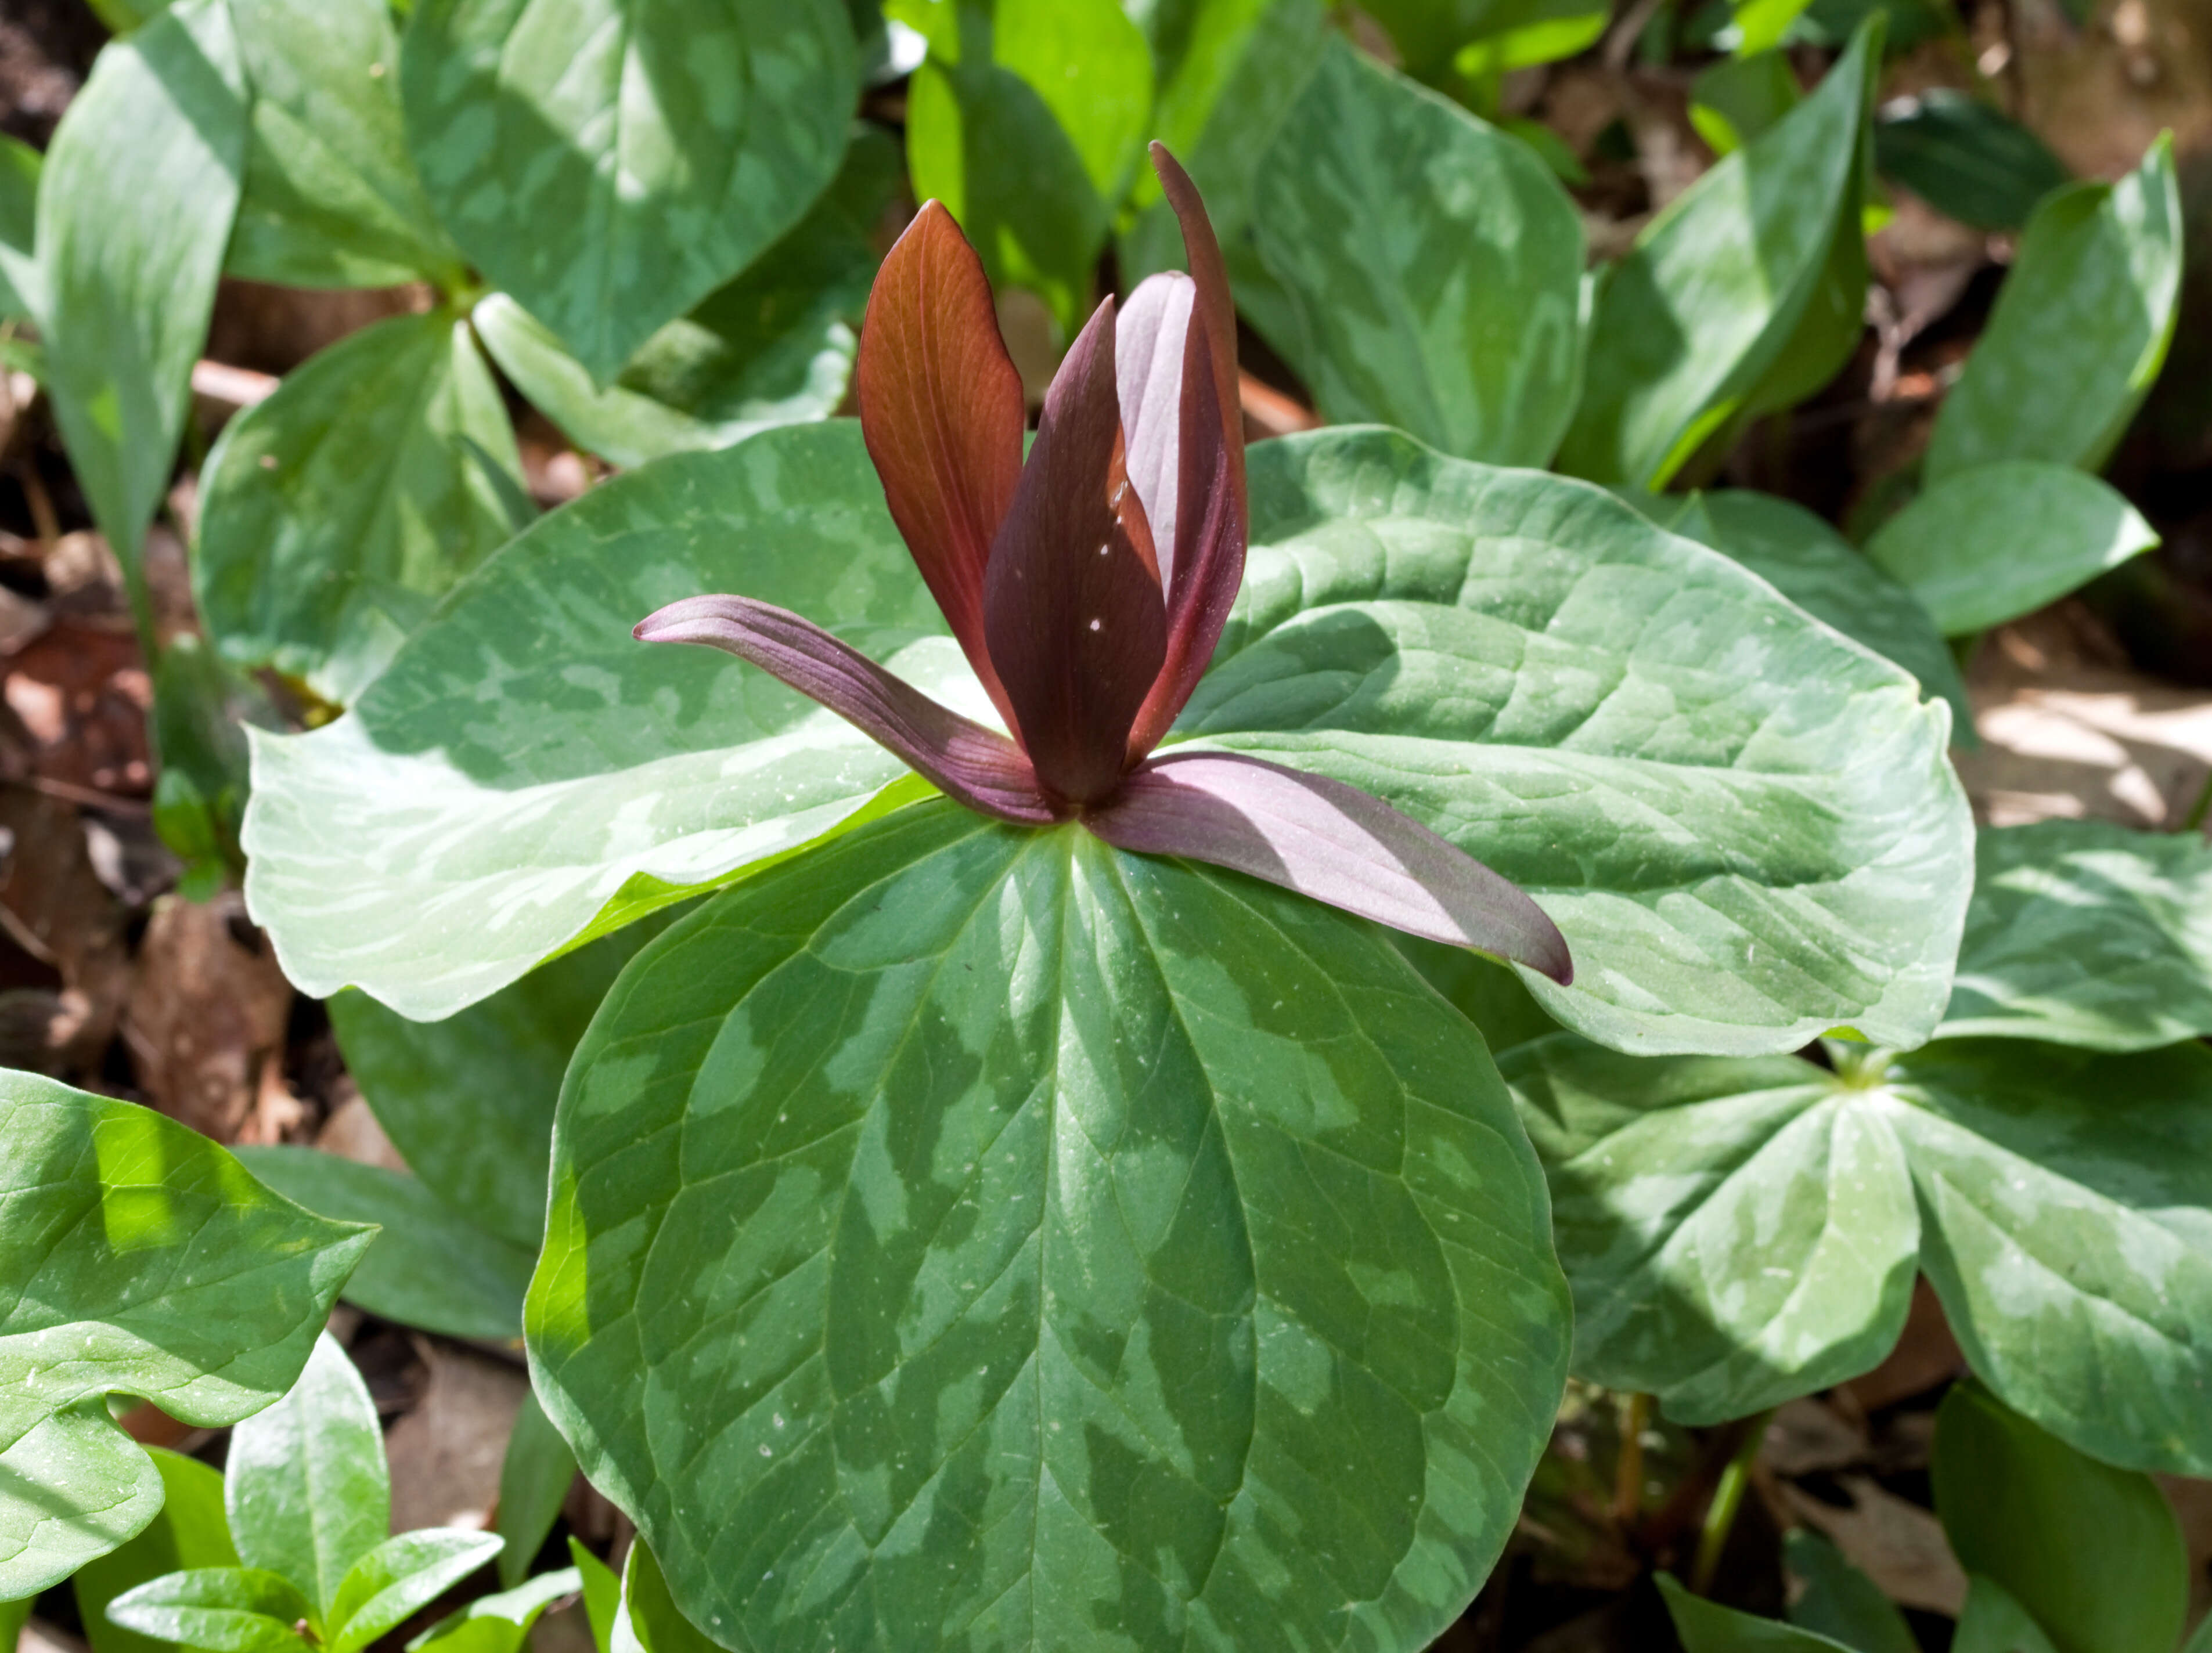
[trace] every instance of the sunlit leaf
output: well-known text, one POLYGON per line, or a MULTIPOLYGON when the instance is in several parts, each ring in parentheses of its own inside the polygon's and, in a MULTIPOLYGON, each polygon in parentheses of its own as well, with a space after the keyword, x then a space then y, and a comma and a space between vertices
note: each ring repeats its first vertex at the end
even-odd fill
POLYGON ((175 1644, 155 1640, 109 1622, 105 1608, 117 1595, 164 1575, 182 1570, 240 1565, 225 1515, 222 1473, 198 1461, 163 1449, 149 1448, 147 1454, 161 1478, 163 1494, 161 1510, 146 1528, 118 1548, 80 1566, 71 1583, 86 1638, 96 1653, 170 1653, 175 1644))

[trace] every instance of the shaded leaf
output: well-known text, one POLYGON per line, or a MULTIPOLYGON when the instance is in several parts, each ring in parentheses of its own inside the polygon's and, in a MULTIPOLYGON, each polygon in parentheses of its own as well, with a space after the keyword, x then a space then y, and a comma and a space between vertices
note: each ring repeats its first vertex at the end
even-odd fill
MULTIPOLYGON (((1801 102, 1801 90, 1787 55, 1779 50, 1762 49, 1718 62, 1700 72, 1692 84, 1689 118, 1694 129, 1717 157, 1731 153, 1767 131, 1801 102)), ((1759 0, 1737 9, 1739 19, 1758 9, 1762 15, 1773 9, 1759 0)))
POLYGON ((480 453, 516 478, 522 469, 499 391, 458 317, 439 312, 386 320, 342 340, 284 378, 274 394, 231 422, 210 457, 192 572, 200 611, 223 655, 245 666, 273 665, 334 703, 353 700, 456 578, 510 536, 506 505, 477 463, 480 453))
POLYGON ((370 1236, 301 1211, 254 1181, 228 1153, 148 1108, 80 1093, 26 1074, 0 1075, 0 1135, 10 1146, 0 1178, 9 1217, 0 1233, 0 1598, 14 1599, 46 1588, 145 1527, 158 1508, 161 1481, 153 1465, 108 1418, 108 1394, 140 1395, 187 1425, 226 1426, 270 1404, 292 1386, 339 1287, 370 1236))
POLYGON ((1295 336, 1277 339, 1329 421, 1389 422, 1457 457, 1510 464, 1544 465, 1571 416, 1582 379, 1583 234, 1573 204, 1539 159, 1524 145, 1340 42, 1328 50, 1255 174, 1252 219, 1257 249, 1298 317, 1295 336), (1401 209, 1408 199, 1429 203, 1417 215, 1401 209))
POLYGON ((35 307, 33 300, 41 295, 43 288, 33 259, 38 184, 43 161, 40 152, 14 137, 0 134, 0 321, 33 318, 35 307), (15 279, 20 275, 34 291, 28 294, 17 291, 15 279))
POLYGON ((502 1546, 496 1535, 449 1529, 434 1529, 407 1533, 386 1540, 357 1560, 342 1583, 331 1614, 332 1632, 327 1643, 331 1653, 357 1653, 494 1558, 502 1546))
MULTIPOLYGON (((500 1477, 496 1529, 505 1546, 497 1559, 501 1583, 509 1591, 517 1590, 559 1517, 562 1505, 577 1474, 576 1457, 532 1392, 526 1395, 509 1437, 500 1477)), ((582 1589, 581 1577, 570 1570, 567 1590, 582 1589)))
MULTIPOLYGON (((240 1564, 225 1518, 223 1474, 208 1465, 166 1450, 149 1447, 147 1454, 161 1477, 164 1494, 161 1511, 146 1528, 118 1548, 80 1566, 71 1583, 86 1638, 96 1653, 168 1653, 175 1644, 151 1639, 110 1622, 105 1608, 116 1596, 158 1577, 183 1570, 236 1567, 240 1564)), ((0 1625, 0 1642, 4 1642, 4 1625, 0 1625)))
POLYGON ((1669 1575, 1662 1572, 1655 1577, 1686 1653, 1863 1653, 1819 1633, 1725 1607, 1690 1593, 1669 1575))
POLYGON ((611 1653, 714 1653, 717 1644, 697 1630, 675 1605, 661 1569, 646 1544, 641 1541, 630 1546, 623 1574, 620 1612, 613 1622, 610 1639, 611 1653))
POLYGON ((1967 636, 2044 606, 2158 543, 2158 534, 2118 492, 2092 475, 2045 462, 1991 463, 1947 475, 1885 523, 1868 542, 1867 555, 1910 589, 1946 636, 1967 636))
POLYGON ((1948 1392, 1939 1411, 1931 1469, 1936 1505, 1952 1547, 1968 1571, 1996 1583, 2046 1632, 2057 1653, 2167 1653, 2179 1638, 2188 1600, 2188 1563, 2176 1518, 2151 1478, 2094 1462, 2006 1408, 1978 1384, 1961 1384, 1948 1392))
POLYGON ((2014 1597, 1988 1577, 1977 1574, 1970 1578, 1967 1597, 1952 1645, 1953 1653, 2058 1653, 2058 1650, 2014 1597))
POLYGON ((580 1578, 586 1611, 593 1644, 599 1653, 611 1653, 612 1635, 621 1608, 622 1580, 618 1576, 571 1535, 568 1540, 569 1554, 580 1578))
POLYGON ((593 1480, 631 1508, 681 1609, 710 1633, 760 1649, 863 1642, 884 1621, 916 1647, 968 1638, 1022 1644, 1105 1612, 1138 1644, 1170 1644, 1195 1624, 1266 1626, 1268 1637, 1419 1646, 1458 1614, 1504 1543, 1561 1393, 1565 1314, 1536 1172, 1477 1038, 1373 930, 1252 880, 1113 851, 1079 828, 1018 832, 940 802, 905 811, 717 897, 638 955, 579 1051, 556 1126, 550 1237, 529 1307, 533 1368, 593 1480))
POLYGON ((1876 165, 1884 177, 1913 191, 1935 209, 1973 227, 1991 231, 2019 231, 2046 196, 2070 181, 2069 173, 2038 136, 1985 100, 1947 88, 1934 88, 1884 106, 1876 117, 1873 133, 1876 165))
POLYGON ((2162 365, 2178 315, 2182 224, 2170 142, 2161 137, 2137 170, 2115 184, 2081 184, 2047 197, 2031 219, 1987 324, 1937 413, 1924 469, 1930 484, 1972 468, 2002 460, 2033 460, 2094 470, 2102 467, 2162 365))
POLYGON ((270 1571, 242 1567, 217 1567, 173 1572, 129 1591, 108 1604, 110 1622, 138 1636, 159 1642, 212 1650, 212 1653, 298 1653, 312 1645, 293 1628, 308 1616, 308 1602, 289 1581, 270 1571))
POLYGON ((447 230, 483 273, 551 330, 595 378, 608 379, 649 336, 747 267, 798 221, 833 177, 845 146, 857 88, 852 28, 841 0, 418 0, 401 51, 401 89, 410 143, 427 192, 447 230))
POLYGON ((343 1220, 377 1223, 382 1229, 343 1289, 344 1299, 382 1317, 451 1336, 507 1341, 518 1334, 521 1299, 534 1258, 534 1245, 517 1244, 485 1229, 465 1208, 452 1207, 414 1177, 310 1148, 274 1145, 239 1150, 256 1175, 311 1210, 343 1220))
POLYGON ((1802 1593, 1790 1605, 1790 1622, 1861 1653, 1918 1653, 1920 1644, 1901 1612, 1874 1580, 1850 1562, 1828 1539, 1801 1528, 1784 1535, 1784 1558, 1789 1572, 1802 1585, 1802 1593))

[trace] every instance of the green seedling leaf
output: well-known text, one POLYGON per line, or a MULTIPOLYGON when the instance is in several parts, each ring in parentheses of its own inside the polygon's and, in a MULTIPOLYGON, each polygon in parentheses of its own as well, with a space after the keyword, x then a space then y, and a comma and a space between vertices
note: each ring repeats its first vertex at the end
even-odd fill
POLYGON ((597 1653, 611 1653, 612 1638, 621 1607, 622 1578, 572 1535, 568 1540, 569 1554, 580 1578, 586 1613, 597 1653))
MULTIPOLYGON (((1692 87, 1691 124, 1717 157, 1734 152, 1772 128, 1802 100, 1802 92, 1787 54, 1770 47, 1717 63, 1698 74, 1692 87)), ((1739 9, 1740 18, 1752 9, 1747 6, 1739 9)))
POLYGON ((2158 534, 2118 492, 2094 476, 2051 463, 2011 460, 1949 473, 1882 525, 1867 545, 1868 556, 1910 589, 1947 636, 1968 636, 2042 607, 2160 542, 2158 534))
POLYGON ((2161 137, 2137 170, 2115 184, 2080 184, 2047 197, 2031 219, 1989 322, 1938 412, 1925 463, 1929 483, 2002 460, 2033 460, 2094 471, 2108 458, 2164 361, 2178 313, 2183 230, 2170 142, 2161 137))
MULTIPOLYGON (((510 1434, 501 1468, 495 1529, 505 1545, 497 1562, 501 1583, 509 1590, 517 1589, 551 1531, 578 1470, 574 1451, 550 1421, 533 1390, 525 1396, 510 1434)), ((583 1588, 580 1580, 568 1586, 573 1590, 583 1588)))
POLYGON ((1936 1507, 1952 1548, 1966 1570, 1995 1583, 2045 1632, 2057 1653, 2169 1653, 2179 1638, 2188 1601, 2189 1564, 2178 1522, 2150 1477, 2095 1462, 2006 1408, 1978 1384, 1954 1385, 1939 1410, 1931 1470, 1936 1507))
POLYGON ((844 150, 857 89, 853 31, 842 0, 680 0, 647 6, 638 0, 419 0, 402 46, 399 79, 409 140, 428 195, 446 228, 483 274, 553 330, 594 378, 607 380, 659 326, 690 310, 759 257, 797 221, 831 179, 844 150))
POLYGON ((1589 351, 1585 391, 1559 454, 1560 469, 1595 481, 1659 489, 1712 433, 1747 407, 1772 406, 1841 365, 1832 345, 1840 336, 1847 350, 1860 323, 1856 303, 1850 304, 1847 336, 1839 320, 1852 268, 1863 271, 1856 181, 1869 80, 1880 58, 1876 33, 1863 30, 1818 89, 1765 134, 1719 162, 1648 226, 1601 289, 1589 351))
POLYGON ((2060 1653, 2053 1643, 2016 1599, 1990 1578, 1978 1574, 1969 1577, 1967 1595, 1952 1645, 1952 1653, 2060 1653))
POLYGON ((499 1553, 502 1542, 496 1535, 448 1529, 433 1529, 408 1533, 385 1540, 356 1562, 339 1586, 330 1617, 331 1632, 325 1642, 331 1653, 358 1653, 490 1560, 499 1553))
POLYGON ((387 0, 229 0, 253 97, 243 192, 224 267, 229 274, 256 280, 310 288, 386 286, 424 277, 450 288, 466 276, 461 256, 438 227, 407 148, 398 95, 399 46, 387 0))
POLYGON ((1479 1039, 1370 926, 1240 875, 1115 851, 1081 829, 1012 831, 940 801, 875 823, 715 898, 638 955, 577 1053, 556 1126, 550 1237, 529 1306, 533 1372, 594 1481, 631 1508, 683 1613, 712 1635, 763 1650, 860 1642, 882 1621, 916 1644, 957 1637, 1019 1645, 1107 1612, 1139 1644, 1172 1642, 1184 1624, 1264 1625, 1272 1638, 1421 1646, 1468 1601, 1508 1534, 1562 1391, 1566 1325, 1538 1175, 1479 1039))
POLYGON ((1789 1621, 1859 1653, 1919 1653, 1919 1644, 1900 1610, 1872 1579, 1855 1565, 1826 1538, 1803 1528, 1786 1534, 1784 1545, 1786 1566, 1803 1589, 1789 1608, 1789 1621))
POLYGON ((88 504, 131 579, 142 633, 151 633, 151 610, 138 571, 143 534, 165 493, 189 402, 190 370, 201 350, 240 192, 246 144, 247 98, 227 0, 183 0, 105 49, 53 136, 39 194, 37 248, 46 292, 38 320, 47 355, 48 388, 57 421, 88 504))
POLYGON ((928 41, 928 57, 909 82, 907 133, 908 164, 916 199, 942 199, 981 256, 994 283, 1029 288, 1044 299, 1062 329, 1072 335, 1092 306, 1091 270, 1137 171, 1152 113, 1153 69, 1143 35, 1115 0, 889 0, 884 14, 913 27, 928 41))
POLYGON ((1689 1592, 1668 1573, 1661 1572, 1655 1577, 1686 1653, 1868 1653, 1864 1650, 1802 1628, 1724 1607, 1689 1592))
POLYGON ((702 651, 645 648, 629 634, 635 621, 684 595, 736 587, 809 615, 898 666, 919 687, 986 718, 993 715, 894 528, 854 421, 772 430, 724 453, 678 456, 609 482, 543 521, 478 570, 345 717, 306 737, 255 737, 256 792, 246 822, 248 899, 296 984, 326 996, 355 983, 409 1016, 441 1017, 506 985, 589 931, 603 908, 618 903, 623 923, 842 828, 907 773, 896 760, 811 701, 702 651))
POLYGON ((18 1644, 22 1632, 37 1604, 37 1597, 32 1596, 0 1603, 0 1644, 13 1645, 18 1644))
POLYGON ((1747 490, 1722 490, 1692 496, 1652 495, 1624 491, 1620 497, 1661 525, 1721 552, 1759 575, 1800 608, 1912 673, 1926 694, 1941 697, 1952 707, 1954 738, 1972 736, 1972 709, 1954 657, 1920 602, 1821 518, 1789 500, 1747 490))
POLYGON ((686 1619, 673 1602, 663 1571, 646 1544, 640 1541, 630 1546, 622 1578, 621 1609, 611 1626, 610 1638, 611 1653, 715 1653, 716 1644, 686 1619))
POLYGON ((10 1219, 0 1231, 0 1598, 15 1599, 46 1589, 145 1528, 160 1505, 161 1477, 143 1452, 109 1420, 107 1396, 124 1393, 152 1400, 180 1422, 209 1428, 234 1423, 273 1402, 293 1384, 339 1287, 370 1237, 365 1231, 313 1217, 259 1185, 228 1153, 147 1108, 85 1094, 29 1074, 0 1074, 0 1138, 9 1144, 0 1191, 10 1219))
POLYGON ((517 1244, 486 1229, 466 1206, 453 1206, 412 1176, 305 1147, 270 1146, 240 1149, 250 1170, 307 1209, 339 1220, 380 1224, 381 1231, 344 1288, 344 1299, 386 1319, 452 1336, 505 1341, 520 1335, 521 1300, 535 1257, 535 1244, 517 1244))
POLYGON ((230 1529, 244 1563, 287 1580, 309 1603, 306 1616, 318 1630, 334 1633, 343 1615, 334 1612, 347 1571, 382 1541, 390 1527, 389 1486, 379 1416, 360 1374, 341 1346, 326 1333, 319 1338, 299 1381, 282 1401, 234 1429, 227 1461, 225 1499, 230 1529))
POLYGON ((1526 146, 1340 41, 1328 50, 1255 176, 1252 213, 1257 249, 1298 316, 1295 337, 1279 340, 1332 423, 1370 421, 1395 425, 1449 454, 1503 464, 1544 465, 1572 415, 1582 378, 1583 235, 1575 207, 1540 160, 1526 146), (1429 203, 1419 215, 1402 210, 1408 198, 1429 203))
POLYGON ((43 160, 40 152, 15 138, 0 134, 0 322, 33 318, 33 299, 42 295, 43 288, 34 262, 37 191, 43 160), (28 295, 18 289, 16 281, 19 276, 33 290, 28 295))
POLYGON ((837 180, 800 222, 741 276, 647 340, 612 384, 603 386, 511 297, 494 294, 476 306, 471 319, 486 347, 519 389, 579 445, 618 465, 634 467, 665 453, 727 446, 770 426, 829 417, 847 392, 855 356, 857 328, 878 261, 868 237, 897 180, 896 147, 877 128, 857 129, 837 180))
POLYGON ((1977 875, 1954 992, 1941 1032, 1946 1037, 1986 1035, 2033 1038, 2102 1051, 2142 1051, 2212 1033, 2212 848, 2192 834, 2152 835, 2102 821, 2054 821, 1979 833, 1977 875))
POLYGON ((2070 182, 2070 174, 2039 137, 1987 101, 1950 88, 1936 88, 1883 106, 1873 127, 1876 165, 1883 177, 1911 191, 1936 209, 1974 227, 1994 232, 2020 231, 2045 197, 2070 182))
POLYGON ((550 1604, 563 1596, 578 1593, 582 1588, 581 1576, 574 1566, 542 1574, 496 1594, 483 1596, 406 1643, 407 1653, 421 1653, 434 1647, 440 1653, 518 1653, 526 1644, 531 1627, 550 1604))
POLYGON ((248 1567, 222 1566, 172 1572, 129 1591, 108 1603, 109 1622, 143 1638, 221 1653, 301 1653, 313 1645, 294 1626, 311 1620, 311 1604, 289 1580, 272 1572, 248 1567))
POLYGON ((154 671, 154 704, 149 726, 160 770, 154 806, 155 822, 166 844, 186 863, 188 880, 198 876, 210 893, 242 875, 245 859, 238 840, 251 779, 246 726, 279 730, 285 725, 262 683, 228 665, 198 636, 183 633, 169 639, 154 671))
POLYGON ((72 1587, 85 1634, 95 1653, 172 1653, 173 1644, 137 1634, 110 1621, 105 1609, 117 1596, 155 1579, 184 1570, 238 1567, 240 1561, 230 1537, 225 1511, 223 1478, 220 1472, 195 1460, 158 1448, 149 1448, 148 1454, 161 1480, 164 1498, 160 1513, 143 1530, 116 1550, 86 1563, 76 1574, 72 1587))
POLYGON ((272 665, 337 704, 353 700, 455 579, 509 536, 507 511, 473 457, 485 452, 516 478, 521 467, 499 391, 458 317, 439 312, 385 320, 337 343, 287 377, 273 395, 230 423, 210 457, 193 572, 200 611, 225 657, 244 666, 272 665))

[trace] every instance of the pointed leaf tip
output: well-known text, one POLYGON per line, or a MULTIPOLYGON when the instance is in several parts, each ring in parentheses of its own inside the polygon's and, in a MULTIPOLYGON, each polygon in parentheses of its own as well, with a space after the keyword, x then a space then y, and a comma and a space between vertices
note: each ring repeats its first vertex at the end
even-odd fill
POLYGON ((1574 966, 1565 940, 1549 917, 1518 887, 1387 803, 1343 783, 1236 754, 1205 753, 1164 756, 1133 773, 1112 802, 1082 817, 1096 835, 1125 851, 1181 857, 1241 871, 1413 935, 1480 950, 1528 966, 1562 985, 1571 984, 1574 966))

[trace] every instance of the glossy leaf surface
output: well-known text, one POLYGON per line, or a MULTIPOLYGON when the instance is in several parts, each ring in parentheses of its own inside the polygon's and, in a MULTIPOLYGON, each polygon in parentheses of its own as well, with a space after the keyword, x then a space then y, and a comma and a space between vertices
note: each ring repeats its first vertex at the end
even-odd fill
POLYGON ((608 1641, 608 1653, 714 1653, 716 1644, 687 1620, 672 1600, 665 1575, 648 1547, 641 1541, 631 1545, 622 1575, 619 1606, 608 1641))
POLYGON ((519 1335, 521 1299, 534 1261, 535 1244, 510 1241, 477 1224, 467 1207, 454 1208, 412 1176, 307 1147, 273 1146, 240 1148, 240 1156, 255 1175, 311 1211, 340 1220, 379 1224, 381 1230, 344 1287, 344 1299, 387 1320, 456 1337, 506 1340, 519 1335))
POLYGON ((1911 590, 1946 636, 1967 636, 2042 607, 2159 542, 2156 532, 2118 492, 2094 476, 2048 462, 2015 461, 1979 465, 1947 475, 1884 524, 1868 543, 1867 555, 1911 590))
POLYGON ((1970 226, 1989 231, 2018 231, 2025 226, 2043 198, 2069 182, 2071 175, 2040 138, 1989 101, 1944 88, 1935 88, 1883 106, 1872 129, 1876 164, 1883 176, 1909 189, 1936 209, 1970 226))
POLYGON ((2167 1653, 2179 1640, 2188 1602, 2188 1563, 2179 1524, 2154 1480, 2088 1458, 2008 1409, 1980 1386, 1955 1386, 1939 1409, 1931 1471, 1936 1506, 1952 1547, 1966 1571, 1994 1581, 2045 1632, 2059 1653, 2167 1653))
POLYGON ((2138 169, 2114 185, 2079 185, 2045 199, 2030 222, 1987 324, 1939 411, 1925 460, 1931 484, 1972 467, 2002 460, 2035 460, 2094 470, 2109 457, 2163 362, 2179 310, 2182 223, 2170 143, 2161 138, 2138 169))
POLYGON ((80 1566, 71 1583, 85 1636, 96 1653, 169 1653, 174 1644, 155 1640, 110 1623, 105 1610, 116 1595, 179 1570, 238 1566, 239 1558, 228 1530, 222 1473, 198 1461, 164 1449, 149 1447, 147 1455, 161 1479, 163 1497, 161 1511, 146 1528, 116 1550, 80 1566))
POLYGON ((2212 850, 2192 834, 2148 834, 2103 821, 2054 821, 1979 833, 1977 876, 1953 995, 1941 1032, 1947 1037, 1985 1035, 2033 1038, 2103 1051, 2144 1051, 2212 1032, 2212 850))
POLYGON ((1869 82, 1880 54, 1863 32, 1812 95, 1762 136, 1719 161, 1650 224, 1601 287, 1589 351, 1585 391, 1558 458, 1561 469, 1603 482, 1659 488, 1711 433, 1755 397, 1778 369, 1818 301, 1839 239, 1859 234, 1855 179, 1869 82))
POLYGON ((40 1591, 145 1527, 160 1504, 161 1479, 141 1450, 108 1418, 106 1396, 113 1392, 151 1399, 179 1421, 206 1427, 231 1424, 269 1404, 291 1387, 342 1282, 369 1238, 364 1232, 313 1217, 256 1183, 228 1153, 147 1108, 80 1093, 33 1075, 0 1075, 0 1135, 10 1146, 0 1180, 9 1216, 0 1238, 0 1599, 40 1591))
POLYGON ((481 1596, 407 1644, 407 1653, 434 1648, 441 1653, 518 1653, 526 1644, 532 1627, 552 1602, 580 1590, 582 1580, 577 1569, 571 1567, 540 1574, 491 1595, 481 1596))
POLYGON ((1277 340, 1332 423, 1371 421, 1397 427, 1449 454, 1502 464, 1545 465, 1572 415, 1582 378, 1583 233, 1573 204, 1533 150, 1340 41, 1285 118, 1289 139, 1272 148, 1255 179, 1252 220, 1259 254, 1291 299, 1299 320, 1296 337, 1277 340), (1322 145, 1296 136, 1329 133, 1322 145))
POLYGON ((328 1645, 331 1653, 356 1653, 433 1602, 459 1582, 493 1559, 502 1546, 497 1535, 453 1529, 429 1529, 386 1539, 358 1560, 343 1581, 333 1608, 334 1631, 328 1645))
POLYGON ((405 35, 400 76, 409 141, 428 193, 446 227, 483 275, 552 330, 594 377, 609 379, 653 333, 730 280, 793 227, 832 179, 845 147, 856 90, 853 34, 842 0, 421 0, 405 35))
POLYGON ((301 1653, 311 1645, 293 1626, 307 1617, 309 1602, 290 1582, 265 1570, 221 1566, 173 1572, 132 1589, 109 1604, 110 1622, 150 1641, 206 1648, 213 1653, 301 1653))
POLYGON ((489 471, 495 465, 519 487, 521 465, 499 391, 459 318, 438 312, 386 320, 342 340, 284 378, 272 395, 232 421, 210 457, 193 570, 199 609, 224 656, 246 667, 271 665, 339 705, 356 699, 453 582, 511 535, 503 492, 489 471))
POLYGON ((554 1213, 529 1311, 534 1370, 593 1481, 635 1514, 681 1608, 724 1643, 766 1649, 896 1638, 910 1648, 1029 1642, 1100 1620, 1139 1645, 1201 1636, 1421 1646, 1470 1598, 1510 1528, 1561 1389, 1566 1329, 1539 1176, 1477 1038, 1370 929, 1251 880, 1112 851, 1078 828, 1017 832, 937 802, 876 824, 716 898, 639 955, 579 1051, 556 1125, 554 1213))

